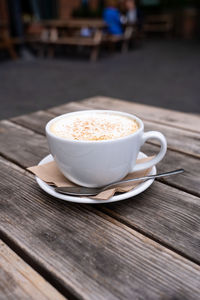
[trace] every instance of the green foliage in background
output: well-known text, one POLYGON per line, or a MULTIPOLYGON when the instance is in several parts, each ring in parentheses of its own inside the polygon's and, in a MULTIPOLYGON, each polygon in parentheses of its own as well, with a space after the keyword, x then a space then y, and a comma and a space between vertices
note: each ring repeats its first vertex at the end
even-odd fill
POLYGON ((73 11, 73 17, 82 18, 101 18, 104 6, 104 2, 103 1, 99 1, 99 4, 97 10, 92 10, 90 9, 88 4, 86 3, 81 5, 81 7, 73 11))
POLYGON ((199 0, 162 0, 161 3, 162 1, 162 6, 165 7, 174 8, 178 8, 191 7, 198 6, 199 4, 199 0))
POLYGON ((175 11, 187 8, 199 8, 200 6, 200 0, 161 0, 157 1, 157 3, 150 0, 140 0, 139 2, 142 9, 144 13, 159 13, 165 11, 175 11))
MULTIPOLYGON (((172 11, 179 10, 187 8, 194 7, 200 8, 200 0, 136 0, 137 6, 141 8, 144 14, 146 13, 149 14, 154 13, 152 14, 160 13, 164 11, 172 11)), ((99 0, 99 5, 97 10, 91 10, 88 4, 89 3, 82 4, 78 9, 74 10, 73 15, 73 17, 82 18, 101 18, 102 16, 103 9, 105 5, 105 1, 101 0, 99 0)))

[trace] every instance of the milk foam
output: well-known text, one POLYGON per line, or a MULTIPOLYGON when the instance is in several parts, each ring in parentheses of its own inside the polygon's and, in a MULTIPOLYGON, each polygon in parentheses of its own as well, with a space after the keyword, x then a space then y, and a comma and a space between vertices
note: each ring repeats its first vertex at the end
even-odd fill
POLYGON ((56 135, 56 136, 70 140, 100 141, 103 140, 111 140, 130 135, 131 134, 138 130, 139 126, 138 126, 137 122, 130 118, 122 116, 116 114, 104 113, 85 113, 81 114, 76 114, 61 118, 53 123, 50 128, 50 131, 56 135))

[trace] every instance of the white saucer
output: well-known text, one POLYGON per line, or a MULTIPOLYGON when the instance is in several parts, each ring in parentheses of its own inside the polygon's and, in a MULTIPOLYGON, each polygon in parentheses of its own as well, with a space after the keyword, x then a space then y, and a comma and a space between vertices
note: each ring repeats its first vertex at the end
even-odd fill
MULTIPOLYGON (((88 197, 78 197, 68 195, 64 195, 55 191, 53 187, 49 185, 42 180, 35 176, 37 182, 40 187, 47 193, 59 199, 71 202, 82 203, 92 204, 105 203, 109 203, 127 199, 128 198, 133 197, 141 193, 147 189, 149 187, 150 187, 154 180, 155 179, 151 179, 147 181, 140 184, 129 192, 122 193, 114 196, 107 200, 95 200, 88 197)), ((41 165, 52 161, 53 159, 52 155, 49 155, 42 159, 38 165, 41 165)), ((149 174, 150 175, 155 175, 156 173, 156 167, 154 166, 149 174)), ((147 157, 143 152, 139 152, 138 159, 142 158, 147 157)))

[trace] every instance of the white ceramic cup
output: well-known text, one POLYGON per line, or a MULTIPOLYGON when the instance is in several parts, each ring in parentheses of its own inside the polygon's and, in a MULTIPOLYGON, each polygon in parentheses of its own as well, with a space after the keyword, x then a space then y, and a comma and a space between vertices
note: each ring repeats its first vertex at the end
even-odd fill
POLYGON ((81 111, 69 113, 59 116, 49 121, 46 126, 46 134, 49 146, 50 152, 53 156, 61 172, 71 181, 79 185, 89 187, 100 187, 122 179, 130 172, 142 170, 152 167, 162 160, 167 150, 167 143, 163 134, 156 131, 151 131, 144 133, 144 126, 142 121, 135 116, 127 113, 117 111, 103 110, 92 110, 88 111, 81 111), (136 121, 140 128, 134 133, 127 136, 112 140, 91 141, 73 140, 69 140, 57 136, 49 130, 53 122, 71 115, 80 115, 88 112, 95 113, 109 113, 130 118, 136 121), (136 160, 141 147, 148 139, 155 139, 159 141, 161 146, 159 153, 149 161, 144 163, 136 164, 136 160))

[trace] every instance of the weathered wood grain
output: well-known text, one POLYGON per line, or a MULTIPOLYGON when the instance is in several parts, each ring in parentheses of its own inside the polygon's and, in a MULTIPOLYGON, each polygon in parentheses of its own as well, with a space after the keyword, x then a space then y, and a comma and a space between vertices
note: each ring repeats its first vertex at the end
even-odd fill
MULTIPOLYGON (((77 206, 79 218, 84 212, 84 218, 87 211, 87 222, 89 217, 90 222, 94 223, 93 218, 96 221, 94 217, 103 219, 103 223, 106 221, 114 223, 115 226, 120 227, 120 230, 128 231, 131 234, 135 236, 144 242, 146 247, 147 241, 157 249, 158 245, 129 228, 131 227, 134 228, 148 236, 153 238, 156 240, 196 262, 200 263, 199 253, 198 248, 199 250, 199 200, 198 198, 173 188, 167 186, 161 183, 157 182, 151 188, 143 194, 137 197, 124 202, 121 202, 120 205, 116 205, 112 204, 107 206, 105 205, 100 206, 99 209, 102 210, 113 217, 116 218, 129 226, 123 228, 122 224, 118 223, 113 219, 107 219, 106 215, 102 214, 94 209, 88 206, 84 206, 84 208, 77 206), (185 232, 185 228, 187 228, 187 232, 185 232), (90 219, 92 213, 93 217, 90 219)), ((193 299, 193 288, 191 293, 187 287, 184 291, 179 294, 179 289, 183 290, 182 289, 182 284, 186 278, 183 278, 179 275, 181 278, 181 286, 178 290, 178 292, 170 289, 171 293, 168 291, 169 286, 169 282, 163 290, 163 285, 162 283, 162 288, 158 285, 156 288, 156 292, 157 298, 152 293, 152 289, 155 290, 155 283, 151 277, 155 276, 156 278, 160 278, 160 274, 154 274, 148 271, 142 271, 145 273, 141 273, 141 266, 137 260, 142 253, 143 259, 139 262, 146 267, 145 263, 150 261, 155 263, 154 267, 157 269, 157 265, 161 271, 161 265, 154 259, 160 260, 160 255, 157 259, 157 253, 148 261, 145 255, 140 251, 136 252, 136 256, 135 260, 130 263, 128 261, 124 262, 124 268, 121 263, 121 257, 124 255, 120 252, 115 255, 115 259, 120 257, 120 266, 118 270, 122 269, 126 272, 127 264, 131 270, 133 265, 136 265, 136 273, 134 273, 134 276, 142 276, 146 278, 150 274, 150 279, 151 283, 147 282, 147 289, 149 284, 151 285, 150 294, 147 294, 145 288, 145 293, 143 299, 157 299, 162 299, 162 294, 167 295, 170 299, 172 298, 189 299, 187 298, 193 299)), ((31 157, 32 153, 34 162, 37 158, 39 154, 35 155, 35 151, 39 141, 41 141, 41 135, 39 139, 37 138, 40 135, 34 134, 34 143, 30 143, 28 140, 30 137, 30 130, 25 129, 20 126, 14 126, 12 123, 4 121, 3 126, 4 135, 2 136, 0 133, 0 142, 5 140, 6 137, 9 136, 9 131, 13 132, 11 135, 15 136, 15 141, 20 144, 19 148, 22 148, 24 154, 19 157, 12 147, 12 151, 9 150, 10 146, 6 148, 7 142, 5 141, 3 146, 3 148, 1 144, 0 151, 4 157, 8 157, 10 159, 23 166, 23 167, 27 166, 28 156, 27 151, 31 157), (20 135, 21 137, 21 143, 20 140, 20 135)), ((198 179, 199 161, 193 157, 182 154, 175 151, 168 151, 168 154, 163 162, 159 166, 159 170, 162 170, 162 168, 171 167, 176 167, 174 162, 184 164, 184 166, 189 168, 189 173, 176 177, 175 181, 173 177, 171 181, 166 180, 167 183, 192 192, 192 183, 196 194, 196 189, 199 194, 199 188, 198 190, 199 183, 198 179)), ((110 279, 108 275, 101 272, 101 274, 97 276, 100 281, 95 280, 95 288, 94 293, 98 294, 99 284, 104 292, 100 294, 108 298, 113 299, 133 299, 133 295, 137 300, 137 296, 141 298, 142 293, 141 290, 142 285, 135 280, 135 277, 129 277, 128 285, 124 284, 124 289, 122 293, 122 285, 116 287, 118 288, 113 292, 109 285, 113 285, 113 280, 115 280, 114 287, 119 280, 121 285, 123 273, 106 284, 103 282, 102 286, 102 276, 104 279, 108 277, 110 279), (129 286, 131 281, 134 282, 134 286, 131 287, 129 286), (140 291, 135 293, 136 288, 138 291, 138 285, 140 291), (126 298, 123 293, 126 293, 126 298)), ((80 286, 82 281, 77 278, 77 271, 80 276, 81 272, 85 274, 85 270, 83 271, 84 268, 82 268, 84 264, 81 263, 81 268, 76 268, 76 272, 74 273, 75 279, 72 277, 70 282, 69 278, 69 274, 63 278, 61 274, 57 278, 57 264, 55 268, 54 266, 54 271, 53 275, 63 286, 66 290, 66 295, 69 292, 84 298, 84 297, 88 299, 88 295, 84 294, 80 286), (73 284, 78 280, 79 285, 77 290, 77 284, 73 284)), ((42 265, 44 269, 43 271, 47 273, 49 272, 49 264, 47 267, 45 258, 39 256, 39 263, 36 255, 34 253, 30 252, 31 248, 23 245, 23 249, 31 258, 36 265, 42 265)), ((37 121, 29 120, 26 117, 24 121, 17 120, 13 120, 22 125, 32 129, 39 133, 43 134, 39 126, 37 128, 37 121), (29 122, 33 124, 29 127, 29 122)), ((107 231, 103 228, 107 227, 110 228, 110 225, 107 224, 102 227, 102 223, 100 229, 104 231, 100 234, 104 236, 104 241, 101 243, 106 243, 106 252, 112 253, 107 245, 111 246, 111 240, 113 240, 113 235, 111 231, 109 238, 109 243, 107 240, 107 231)), ((72 103, 66 109, 65 105, 61 107, 62 112, 60 112, 58 107, 57 112, 53 112, 49 113, 54 115, 70 111, 90 108, 83 105, 80 109, 72 103)), ((118 246, 123 244, 123 249, 126 250, 126 256, 129 243, 129 240, 126 235, 125 235, 120 232, 120 239, 122 235, 126 242, 128 241, 127 246, 122 240, 117 239, 117 232, 116 235, 116 241, 114 238, 114 244, 118 246)), ((74 211, 75 206, 73 206, 73 211, 71 213, 72 205, 68 204, 63 204, 66 209, 67 206, 67 212, 70 213, 70 218, 67 214, 67 229, 69 228, 68 223, 70 220, 71 215, 74 215, 74 221, 76 219, 75 215, 78 213, 74 211)), ((187 131, 186 137, 184 137, 184 130, 176 129, 176 133, 182 136, 188 141, 192 139, 191 135, 196 137, 196 133, 187 131)), ((22 201, 25 199, 33 202, 35 195, 33 191, 31 193, 29 187, 26 196, 23 191, 22 201)), ((92 284, 90 287, 90 283, 94 284, 90 279, 91 274, 86 272, 87 276, 84 278, 89 286, 89 290, 86 285, 87 292, 89 292, 91 297, 95 294, 90 294, 90 290, 93 289, 92 284), (89 283, 88 282, 87 278, 90 278, 89 283)), ((157 151, 159 147, 152 145, 145 145, 143 149, 151 153, 157 151)), ((195 147, 187 147, 185 153, 194 154, 189 151, 193 151, 195 156, 199 155, 195 151, 199 150, 195 144, 195 147)), ((86 240, 90 237, 92 233, 90 232, 83 236, 84 242, 78 240, 81 245, 85 251, 85 246, 86 240)), ((12 227, 12 234, 9 230, 6 232, 4 231, 1 233, 9 238, 14 238, 18 235, 16 234, 13 235, 12 227)), ((151 126, 152 123, 169 131, 168 129, 169 125, 165 126, 154 123, 152 121, 150 122, 146 122, 147 126, 151 126)), ((22 174, 14 169, 14 164, 11 167, 11 174, 8 176, 14 176, 15 179, 18 180, 17 175, 13 174, 16 172, 22 174)), ((99 259, 97 268, 99 272, 99 266, 101 262, 107 260, 108 261, 113 260, 109 257, 108 260, 106 254, 101 260, 99 259)), ((171 276, 174 275, 174 269, 178 272, 180 271, 174 264, 171 268, 171 261, 169 267, 171 271, 171 276)), ((37 114, 36 119, 40 117, 48 121, 47 114, 42 112, 40 115, 36 113, 37 114)), ((72 266, 75 259, 73 256, 71 260, 71 250, 70 255, 66 258, 69 258, 71 265, 67 262, 67 266, 72 266)), ((55 231, 50 232, 50 240, 55 238, 57 231, 55 226, 55 231)), ((20 241, 15 240, 16 244, 22 247, 23 241, 23 237, 20 241)), ((46 146, 43 146, 41 152, 42 153, 46 153, 48 150, 46 146)), ((134 238, 134 247, 141 249, 141 245, 135 242, 134 238)), ((164 268, 162 264, 162 267, 167 273, 169 269, 165 270, 165 266, 167 261, 163 260, 164 268)), ((36 197, 40 204, 44 204, 39 197, 39 193, 36 197)), ((84 228, 86 222, 81 218, 82 223, 81 228, 84 228)), ((173 133, 171 130, 169 137, 172 142, 173 138, 173 133)), ((21 183, 22 181, 26 186, 30 186, 28 185, 25 179, 25 184, 24 179, 20 178, 21 183)), ((181 262, 186 261, 178 255, 177 257, 181 262)), ((174 257, 174 254, 166 249, 161 253, 170 252, 174 257)), ((57 213, 55 217, 56 223, 56 227, 58 224, 57 213)), ((73 226, 77 229, 79 225, 74 222, 73 226)), ((58 208, 56 204, 52 202, 53 208, 58 208)), ((92 252, 91 248, 89 246, 90 255, 86 255, 90 257, 92 252)), ((195 279, 198 279, 199 275, 199 271, 198 274, 195 274, 195 279)), ((6 164, 7 168, 9 164, 3 160, 3 164, 6 164)), ((43 197, 51 199, 43 194, 42 199, 43 200, 45 199, 43 197)), ((180 143, 176 143, 176 147, 180 147, 180 143)), ((175 281, 172 283, 175 285, 177 278, 175 275, 175 281)), ((90 271, 91 264, 89 264, 88 272, 90 271)), ((51 225, 55 223, 50 219, 51 225)), ((32 115, 30 119, 34 119, 34 115, 32 115)), ((27 180, 31 180, 30 177, 26 177, 27 180)), ((12 189, 10 187, 9 191, 12 193, 12 189)), ((136 249, 132 249, 133 245, 131 245, 131 251, 136 249)), ((110 248, 114 251, 117 251, 112 247, 110 248)), ((17 188, 17 183, 13 185, 17 188)), ((21 198, 17 195, 16 194, 17 199, 21 198)), ((13 199, 8 193, 9 198, 13 199)), ((40 209, 40 212, 43 213, 43 210, 40 209)), ((95 225, 101 223, 98 221, 95 225)), ((58 252, 63 250, 59 248, 58 252)), ((1 172, 5 172, 4 168, 1 172)), ((194 297, 198 297, 196 293, 194 297)), ((181 150, 176 148, 176 150, 182 151, 181 150)), ((49 237, 47 233, 47 240, 49 237)), ((76 257, 76 262, 77 260, 78 254, 76 257)), ((194 275, 190 277, 193 279, 194 275)), ((61 206, 61 202, 56 202, 59 203, 61 206)), ((50 213, 53 209, 49 210, 50 213)), ((186 274, 183 270, 182 273, 186 274)), ((26 176, 23 173, 22 176, 26 176)), ((10 183, 12 181, 10 177, 10 183)), ((40 220, 44 220, 41 217, 40 220)), ((23 230, 18 228, 17 230, 23 230)), ((105 249, 104 245, 102 249, 105 249)), ((49 257, 52 257, 51 253, 49 257)), ((166 281, 166 276, 164 276, 164 277, 166 281)), ((47 154, 42 154, 43 156, 47 154)), ((50 205, 52 203, 47 203, 50 205)), ((23 204, 24 208, 26 206, 23 204)), ((28 212, 29 216, 31 214, 28 212)), ((63 220, 61 218, 59 221, 63 220)), ((67 246, 67 251, 69 248, 67 246)), ((130 257, 128 255, 128 260, 130 257)), ((196 268, 194 264, 193 267, 196 268)), ((79 277, 84 277, 84 275, 79 277)), ((168 278, 169 281, 171 277, 168 278)), ((75 254, 75 251, 72 253, 75 254)), ((196 287, 199 289, 199 286, 196 287)), ((8 178, 5 180, 9 180, 8 178)), ((5 182, 5 186, 7 185, 5 182)), ((42 254, 43 256, 44 250, 42 254)), ((1 124, 0 129, 1 131, 1 124)), ((25 218, 26 220, 26 213, 25 218)), ((87 228, 88 231, 88 225, 87 228)), ((30 240, 30 234, 29 237, 30 240)), ((99 252, 99 246, 98 249, 99 252)), ((132 261, 132 255, 131 258, 132 261)), ((165 287, 165 281, 164 286, 165 287)))
POLYGON ((90 104, 88 107, 86 104, 82 104, 81 102, 70 102, 65 104, 64 104, 60 106, 53 107, 47 110, 47 112, 49 112, 53 114, 58 115, 63 114, 69 112, 78 111, 83 110, 92 109, 94 108, 90 108, 90 104))
MULTIPOLYGON (((30 131, 15 125, 8 122, 3 122, 4 126, 7 125, 6 130, 6 136, 11 138, 4 138, 5 142, 0 144, 0 152, 11 160, 24 167, 29 167, 32 163, 37 164, 39 160, 45 156, 48 150, 47 146, 45 142, 46 139, 39 135, 31 132, 30 131), (13 151, 16 149, 11 149, 10 144, 10 140, 12 141, 13 135, 18 143, 18 151, 13 151), (43 146, 38 152, 38 146, 43 140, 43 146), (33 138, 32 142, 28 141, 33 138)), ((200 195, 199 174, 200 161, 192 157, 187 157, 179 153, 169 150, 165 158, 158 166, 158 170, 160 172, 182 167, 186 169, 185 173, 164 179, 166 183, 191 192, 200 195)), ((179 233, 178 224, 175 231, 172 231, 169 237, 164 234, 159 234, 162 230, 162 225, 159 220, 161 214, 167 217, 165 206, 159 206, 158 204, 157 209, 153 206, 152 214, 149 218, 148 224, 150 225, 149 231, 154 233, 151 235, 157 236, 158 240, 162 239, 163 244, 167 243, 171 247, 175 247, 177 251, 181 251, 187 255, 192 256, 196 259, 200 259, 198 255, 199 251, 193 241, 193 234, 190 232, 190 239, 184 235, 184 230, 181 234, 180 243, 177 243, 176 237, 179 233), (150 227, 151 221, 155 219, 155 226, 150 227), (187 246, 182 247, 182 243, 187 246)), ((185 206, 185 201, 188 200, 193 199, 193 195, 186 194, 176 189, 170 187, 166 187, 170 194, 165 198, 166 193, 163 184, 155 183, 155 192, 152 193, 152 200, 156 192, 158 198, 163 199, 164 203, 169 203, 168 198, 173 199, 177 192, 177 196, 174 201, 178 201, 177 207, 185 206)), ((149 145, 147 144, 141 149, 150 155, 158 151, 158 147, 154 145, 149 145)), ((187 223, 188 208, 185 207, 185 211, 181 214, 180 218, 184 220, 187 223)), ((191 206, 189 213, 191 215, 195 215, 198 210, 197 207, 191 206)), ((165 222, 165 227, 169 228, 171 223, 171 219, 166 217, 165 222)), ((194 219, 196 223, 191 225, 199 230, 199 225, 198 220, 194 219)), ((144 227, 140 227, 145 233, 146 227, 146 222, 144 222, 144 227)), ((179 219, 175 219, 175 223, 182 225, 179 219)), ((198 240, 198 230, 196 233, 196 240, 198 240)), ((168 208, 174 211, 174 206, 168 208)), ((142 219, 145 218, 145 208, 143 212, 144 215, 142 219)), ((130 209, 130 214, 134 214, 130 209)), ((143 193, 141 197, 146 196, 143 193)), ((151 194, 151 189, 149 191, 151 194)))
POLYGON ((22 127, 12 123, 8 121, 0 121, 0 153, 5 157, 24 167, 37 164, 43 157, 49 153, 47 144, 46 139, 42 136, 22 127))
POLYGON ((18 116, 14 118, 11 119, 11 121, 22 126, 23 126, 36 132, 44 135, 45 133, 45 127, 48 121, 52 119, 54 116, 54 115, 47 112, 42 111, 38 111, 30 114, 18 116))
POLYGON ((87 107, 75 102, 71 102, 57 107, 50 108, 49 110, 45 111, 40 110, 32 113, 15 117, 9 120, 13 122, 24 127, 32 130, 43 135, 45 134, 45 127, 48 121, 55 117, 56 116, 66 113, 81 110, 85 110, 90 108, 87 108, 87 107))
POLYGON ((21 300, 29 299, 42 300, 49 299, 56 300, 54 299, 62 300, 67 299, 62 295, 27 264, 14 252, 4 243, 0 239, 0 299, 3 300, 17 299, 21 300))
POLYGON ((45 274, 49 273, 63 288, 66 294, 70 293, 81 299, 164 299, 194 299, 198 299, 200 286, 200 267, 158 244, 135 231, 100 212, 98 208, 84 205, 75 205, 54 199, 41 192, 31 177, 13 168, 11 164, 1 159, 0 175, 2 179, 1 183, 0 206, 0 222, 1 234, 16 244, 20 251, 25 253, 36 267, 40 266, 40 270, 45 274))
POLYGON ((200 245, 200 199, 159 182, 154 182, 150 189, 139 195, 126 201, 122 201, 118 203, 109 204, 100 206, 103 211, 108 213, 111 216, 134 228, 150 237, 155 239, 170 248, 176 249, 176 251, 200 264, 200 253, 199 249, 200 245))
POLYGON ((93 108, 94 109, 105 109, 118 110, 128 112, 136 115, 141 118, 141 119, 159 123, 160 124, 165 124, 169 126, 179 128, 196 132, 200 133, 200 115, 197 115, 189 113, 185 113, 156 107, 137 103, 135 102, 130 102, 122 100, 111 98, 99 96, 98 97, 94 97, 84 100, 79 103, 93 108))
MULTIPOLYGON (((164 172, 176 169, 182 168, 186 171, 179 175, 166 177, 158 180, 173 186, 198 196, 200 196, 199 172, 200 168, 200 158, 195 158, 179 153, 175 151, 168 150, 164 158, 157 166, 157 172, 164 172)), ((158 147, 154 145, 144 144, 141 149, 145 153, 149 155, 153 155, 158 152, 158 147)))
MULTIPOLYGON (((169 149, 192 155, 198 158, 200 158, 200 134, 198 133, 193 132, 189 131, 160 124, 147 121, 144 121, 144 127, 145 131, 149 131, 154 130, 162 132, 165 136, 167 140, 168 148, 169 149)), ((151 143, 158 145, 158 141, 154 140, 150 140, 151 143)))

